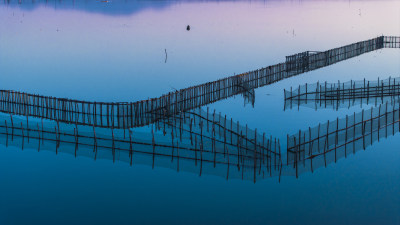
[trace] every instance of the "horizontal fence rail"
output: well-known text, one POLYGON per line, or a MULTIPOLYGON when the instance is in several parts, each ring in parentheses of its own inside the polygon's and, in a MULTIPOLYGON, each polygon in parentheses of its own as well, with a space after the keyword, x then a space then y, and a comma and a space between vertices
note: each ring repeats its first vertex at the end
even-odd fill
POLYGON ((384 80, 368 81, 364 79, 363 81, 352 81, 341 83, 339 80, 338 83, 320 83, 299 85, 298 89, 284 90, 285 108, 292 108, 294 104, 297 108, 301 105, 313 107, 317 108, 322 107, 327 107, 329 106, 337 109, 341 106, 347 106, 349 107, 356 104, 374 104, 383 103, 389 100, 393 101, 400 97, 400 77, 395 78, 389 78, 384 80))
POLYGON ((322 52, 306 52, 287 57, 286 62, 266 67, 256 70, 198 85, 165 94, 160 97, 136 102, 119 102, 115 103, 99 102, 91 102, 43 96, 6 90, 0 91, 0 111, 8 113, 44 118, 63 122, 100 127, 117 128, 123 129, 133 127, 138 127, 150 124, 165 117, 174 115, 242 93, 247 93, 252 89, 268 85, 293 76, 333 64, 365 53, 384 48, 400 48, 400 37, 382 36, 322 52))

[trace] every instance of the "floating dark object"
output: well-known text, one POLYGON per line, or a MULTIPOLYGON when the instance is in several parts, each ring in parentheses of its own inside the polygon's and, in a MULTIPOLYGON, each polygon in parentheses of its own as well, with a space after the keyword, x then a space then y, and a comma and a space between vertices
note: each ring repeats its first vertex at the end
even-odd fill
POLYGON ((190 31, 190 25, 187 25, 187 29, 186 27, 187 31, 190 31))

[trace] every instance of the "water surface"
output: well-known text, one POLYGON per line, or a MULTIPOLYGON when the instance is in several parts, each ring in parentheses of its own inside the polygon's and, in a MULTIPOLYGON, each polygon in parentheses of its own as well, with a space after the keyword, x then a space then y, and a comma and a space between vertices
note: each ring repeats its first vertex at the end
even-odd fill
MULTIPOLYGON (((146 1, 115 1, 111 2, 89 1, 34 1, 2 1, 0 7, 0 88, 52 96, 95 101, 134 101, 158 96, 167 92, 282 62, 287 55, 309 50, 321 51, 383 35, 400 35, 400 1, 146 1), (187 25, 192 26, 190 31, 185 30, 187 25)), ((279 183, 277 177, 256 181, 229 180, 216 176, 202 176, 149 165, 131 165, 123 162, 94 159, 47 151, 0 146, 0 224, 153 224, 157 223, 182 224, 400 224, 400 172, 399 133, 326 167, 301 175, 297 180, 294 176, 283 177, 279 183)), ((282 140, 282 149, 286 149, 285 136, 362 110, 360 106, 348 108, 315 110, 307 107, 284 111, 283 90, 306 83, 327 82, 398 77, 400 73, 400 53, 398 49, 382 49, 321 69, 303 74, 256 90, 255 106, 245 105, 241 95, 208 106, 243 123, 282 140)))

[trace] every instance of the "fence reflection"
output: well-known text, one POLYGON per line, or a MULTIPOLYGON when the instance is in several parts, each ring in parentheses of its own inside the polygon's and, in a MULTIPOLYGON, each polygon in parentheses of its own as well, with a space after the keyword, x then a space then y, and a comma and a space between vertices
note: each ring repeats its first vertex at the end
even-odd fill
POLYGON ((32 148, 40 150, 49 150, 58 153, 66 153, 98 159, 109 159, 114 161, 123 161, 132 164, 145 164, 153 167, 166 167, 199 174, 207 174, 221 176, 227 179, 239 179, 256 181, 267 176, 277 176, 281 160, 281 156, 279 140, 261 134, 226 117, 216 113, 209 113, 199 110, 180 114, 175 117, 170 117, 158 122, 151 127, 134 130, 110 129, 85 126, 66 124, 48 120, 40 120, 29 117, 14 116, 2 113, 0 120, 0 136, 3 144, 7 146, 12 145, 22 148, 32 148))

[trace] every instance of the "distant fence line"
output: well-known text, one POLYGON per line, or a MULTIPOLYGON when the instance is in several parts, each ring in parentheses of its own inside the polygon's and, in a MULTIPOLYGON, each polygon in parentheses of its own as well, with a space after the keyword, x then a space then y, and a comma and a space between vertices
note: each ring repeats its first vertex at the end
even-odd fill
POLYGON ((5 90, 0 91, 0 111, 14 114, 38 117, 69 123, 102 127, 121 128, 139 127, 150 124, 160 119, 221 100, 253 89, 277 82, 284 79, 309 71, 330 65, 365 53, 384 48, 400 48, 400 37, 386 36, 381 36, 372 39, 321 52, 305 52, 286 57, 286 62, 270 66, 249 72, 190 87, 166 94, 158 98, 134 102, 119 102, 115 103, 83 101, 37 95, 5 90))
POLYGON ((400 77, 394 78, 388 77, 390 78, 384 80, 380 79, 374 81, 370 81, 365 79, 361 81, 351 81, 342 83, 338 81, 337 83, 320 83, 299 85, 297 89, 284 90, 285 108, 292 108, 294 104, 298 107, 302 105, 318 108, 324 106, 324 107, 331 106, 338 109, 340 105, 347 105, 344 103, 348 102, 348 107, 355 104, 372 103, 376 103, 380 102, 382 103, 389 98, 392 100, 400 97, 400 77))

